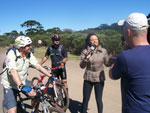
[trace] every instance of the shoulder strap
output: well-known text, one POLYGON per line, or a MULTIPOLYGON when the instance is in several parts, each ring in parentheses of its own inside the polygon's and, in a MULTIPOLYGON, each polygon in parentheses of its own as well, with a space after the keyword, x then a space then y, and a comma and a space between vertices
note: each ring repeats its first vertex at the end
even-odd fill
POLYGON ((6 56, 10 50, 13 50, 16 57, 15 61, 17 61, 18 57, 19 58, 21 57, 16 55, 18 54, 16 52, 17 48, 9 48, 6 53, 6 56))
MULTIPOLYGON (((15 61, 17 61, 17 60, 19 56, 17 58, 17 56, 16 52, 17 48, 9 48, 8 50, 7 48, 6 56, 10 50, 14 50, 13 51, 16 57, 15 61)), ((3 63, 3 69, 6 67, 5 60, 3 63)))
MULTIPOLYGON (((59 45, 58 49, 59 55, 59 56, 63 57, 62 54, 61 50, 62 50, 63 45, 59 45)), ((53 51, 53 47, 51 45, 49 48, 50 52, 50 56, 55 55, 56 55, 53 51)))
POLYGON ((50 56, 54 54, 53 53, 52 49, 53 49, 51 45, 49 48, 50 52, 50 56))
POLYGON ((61 57, 62 56, 63 58, 62 54, 61 49, 62 51, 62 46, 64 45, 59 45, 59 48, 58 49, 61 57))
MULTIPOLYGON (((16 57, 15 61, 17 62, 18 58, 21 58, 21 56, 17 56, 16 50, 18 49, 16 48, 9 48, 6 53, 6 56, 10 50, 14 50, 13 51, 16 57)), ((29 53, 27 57, 29 60, 31 56, 31 53, 29 53)), ((3 68, 7 67, 6 66, 5 62, 3 62, 3 68)))
MULTIPOLYGON (((16 54, 17 48, 9 48, 6 53, 6 56, 10 50, 13 50, 16 57, 15 61, 19 60, 17 59, 20 58, 21 58, 21 56, 17 56, 17 52, 16 54)), ((28 59, 30 59, 31 54, 30 52, 27 56, 28 59)))

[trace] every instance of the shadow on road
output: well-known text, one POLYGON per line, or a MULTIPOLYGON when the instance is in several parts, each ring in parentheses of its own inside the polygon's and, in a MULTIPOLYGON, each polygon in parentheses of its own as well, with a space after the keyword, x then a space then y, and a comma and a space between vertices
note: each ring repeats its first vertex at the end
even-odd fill
POLYGON ((69 109, 71 113, 77 113, 81 112, 81 107, 82 103, 78 101, 70 99, 70 102, 69 109))

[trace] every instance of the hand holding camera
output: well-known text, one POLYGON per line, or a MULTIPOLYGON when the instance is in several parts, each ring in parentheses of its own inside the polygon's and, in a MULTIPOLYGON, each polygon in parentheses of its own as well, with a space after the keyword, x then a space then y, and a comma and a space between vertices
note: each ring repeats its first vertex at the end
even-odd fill
POLYGON ((116 56, 112 56, 109 58, 109 62, 110 66, 115 63, 115 61, 117 57, 116 56))

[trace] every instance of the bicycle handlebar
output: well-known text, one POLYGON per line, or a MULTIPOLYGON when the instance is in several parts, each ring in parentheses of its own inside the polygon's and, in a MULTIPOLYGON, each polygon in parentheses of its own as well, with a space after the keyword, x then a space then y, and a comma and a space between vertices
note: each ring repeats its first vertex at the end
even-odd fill
POLYGON ((64 64, 59 65, 61 66, 52 67, 52 68, 47 66, 43 66, 43 68, 47 69, 45 70, 49 70, 53 71, 51 70, 63 69, 64 68, 64 64))

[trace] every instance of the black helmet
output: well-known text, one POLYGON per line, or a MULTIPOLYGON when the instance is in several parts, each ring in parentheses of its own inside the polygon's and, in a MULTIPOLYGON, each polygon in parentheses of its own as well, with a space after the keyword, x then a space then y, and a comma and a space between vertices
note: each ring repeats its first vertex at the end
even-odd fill
POLYGON ((52 40, 55 41, 60 41, 60 36, 58 34, 54 34, 52 37, 52 40))

